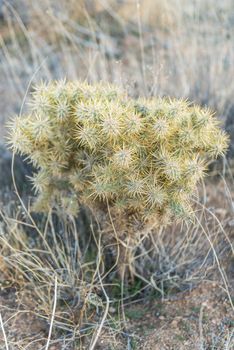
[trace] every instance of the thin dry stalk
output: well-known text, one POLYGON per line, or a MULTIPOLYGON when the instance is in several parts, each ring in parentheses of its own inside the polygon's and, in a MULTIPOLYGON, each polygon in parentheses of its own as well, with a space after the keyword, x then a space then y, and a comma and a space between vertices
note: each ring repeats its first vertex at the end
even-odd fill
POLYGON ((49 348, 52 332, 55 316, 57 301, 57 293, 58 283, 57 276, 55 276, 54 289, 54 301, 52 313, 51 318, 49 331, 46 345, 45 350, 48 350, 49 348))
POLYGON ((9 349, 6 333, 4 327, 4 325, 1 313, 0 314, 0 324, 3 335, 4 340, 5 344, 5 346, 6 350, 10 350, 9 349))
POLYGON ((100 239, 99 241, 99 252, 97 261, 98 271, 97 269, 98 276, 102 290, 106 300, 106 305, 102 319, 98 328, 94 339, 90 345, 90 350, 94 350, 94 349, 101 334, 101 332, 104 326, 104 324, 108 314, 110 302, 110 300, 108 296, 104 287, 102 279, 100 273, 99 268, 101 256, 100 258, 100 250, 101 252, 100 245, 100 239))

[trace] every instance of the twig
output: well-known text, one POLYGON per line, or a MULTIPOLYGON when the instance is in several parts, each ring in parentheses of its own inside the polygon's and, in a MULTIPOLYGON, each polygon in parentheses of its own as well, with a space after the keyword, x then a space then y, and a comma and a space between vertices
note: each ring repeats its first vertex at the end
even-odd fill
POLYGON ((6 335, 3 322, 1 312, 0 315, 0 324, 2 331, 5 344, 5 346, 6 350, 9 350, 9 348, 6 335))
POLYGON ((49 345, 50 343, 52 331, 55 315, 56 308, 57 302, 57 289, 58 285, 57 276, 56 274, 55 279, 54 296, 54 301, 52 314, 51 319, 49 332, 46 345, 45 350, 48 350, 49 349, 49 345))
POLYGON ((95 337, 91 345, 90 346, 89 350, 94 350, 95 347, 101 332, 104 325, 104 323, 107 317, 109 309, 110 301, 108 296, 103 285, 102 279, 100 275, 99 269, 100 261, 100 251, 99 249, 99 254, 97 266, 98 266, 98 270, 97 271, 101 286, 103 293, 106 299, 106 305, 105 309, 100 325, 98 329, 95 337))
POLYGON ((200 350, 204 350, 204 343, 203 328, 202 322, 203 320, 203 316, 204 304, 202 304, 200 309, 199 320, 199 325, 200 341, 200 350))

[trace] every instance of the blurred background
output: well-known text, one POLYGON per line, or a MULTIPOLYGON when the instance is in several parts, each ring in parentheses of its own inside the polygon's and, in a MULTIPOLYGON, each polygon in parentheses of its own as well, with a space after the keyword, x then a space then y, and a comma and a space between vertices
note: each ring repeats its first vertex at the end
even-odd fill
POLYGON ((64 78, 69 80, 86 79, 91 82, 101 80, 113 82, 124 86, 132 96, 168 95, 187 98, 203 105, 209 105, 223 120, 229 133, 233 133, 234 105, 233 95, 234 91, 234 0, 110 0, 0 0, 0 120, 1 124, 0 141, 3 141, 5 121, 20 110, 26 91, 30 91, 32 85, 42 79, 46 80, 64 78))

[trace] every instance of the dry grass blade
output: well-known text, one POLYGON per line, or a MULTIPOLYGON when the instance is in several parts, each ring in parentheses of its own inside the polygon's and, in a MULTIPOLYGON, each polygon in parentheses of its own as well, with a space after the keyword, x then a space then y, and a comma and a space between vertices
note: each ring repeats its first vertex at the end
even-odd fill
MULTIPOLYGON (((99 268, 100 262, 100 257, 98 254, 97 265, 97 269, 98 276, 102 290, 104 294, 106 300, 106 304, 103 316, 99 325, 98 326, 97 330, 94 334, 94 338, 91 343, 89 347, 90 350, 94 350, 97 343, 100 337, 102 329, 103 329, 105 321, 107 317, 109 309, 110 301, 103 284, 102 278, 100 274, 99 268)), ((99 247, 99 252, 101 251, 99 247)))
POLYGON ((55 276, 54 289, 54 299, 53 308, 51 316, 49 331, 46 345, 45 350, 48 350, 49 348, 50 343, 51 339, 52 332, 55 316, 57 301, 57 295, 58 281, 57 276, 55 276))
POLYGON ((3 334, 3 338, 5 343, 5 349, 8 350, 9 350, 9 347, 6 334, 3 321, 1 313, 0 314, 0 326, 3 334))

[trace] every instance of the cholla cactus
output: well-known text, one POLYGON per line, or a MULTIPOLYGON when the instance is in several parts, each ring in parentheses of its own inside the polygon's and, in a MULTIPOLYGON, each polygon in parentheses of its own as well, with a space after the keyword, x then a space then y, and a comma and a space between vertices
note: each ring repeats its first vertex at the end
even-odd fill
MULTIPOLYGON (((219 123, 208 108, 200 108, 182 100, 163 98, 142 99, 134 100, 114 86, 102 83, 93 85, 81 83, 59 81, 38 85, 32 95, 31 112, 27 115, 13 119, 10 129, 10 144, 13 151, 27 156, 39 170, 32 180, 35 189, 38 193, 37 210, 46 210, 52 207, 55 202, 61 204, 69 212, 75 213, 79 202, 104 213, 110 210, 112 215, 124 219, 125 223, 136 222, 140 223, 153 221, 158 224, 167 224, 173 219, 184 220, 190 218, 193 211, 190 204, 198 182, 204 175, 207 163, 212 159, 224 153, 227 147, 227 135, 217 127, 219 123)), ((126 226, 122 232, 126 232, 126 226)))
POLYGON ((207 162, 211 159, 223 154, 227 146, 227 136, 218 127, 218 122, 209 109, 191 105, 187 101, 164 98, 159 98, 132 100, 114 86, 103 84, 90 85, 86 83, 67 83, 60 81, 38 85, 32 95, 31 106, 31 113, 22 117, 16 117, 11 124, 10 144, 13 150, 27 156, 39 170, 32 180, 35 189, 39 194, 38 206, 41 210, 50 208, 54 200, 58 201, 71 209, 77 208, 78 201, 86 203, 91 206, 109 206, 125 213, 132 213, 142 220, 152 217, 168 222, 172 218, 185 219, 191 215, 190 198, 194 193, 198 181, 203 177, 207 162))

